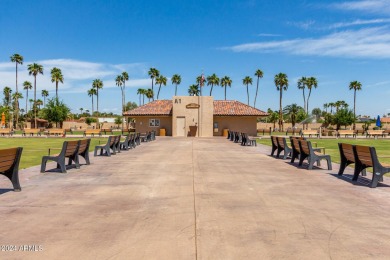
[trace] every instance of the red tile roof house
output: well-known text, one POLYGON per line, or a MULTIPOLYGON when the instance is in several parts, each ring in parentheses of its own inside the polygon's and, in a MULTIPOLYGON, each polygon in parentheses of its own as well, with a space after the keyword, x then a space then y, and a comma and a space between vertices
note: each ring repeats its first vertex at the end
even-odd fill
POLYGON ((227 100, 228 101, 218 100, 214 101, 212 97, 208 96, 199 97, 195 96, 176 96, 171 100, 156 100, 147 104, 126 112, 122 115, 135 119, 135 127, 137 132, 145 132, 155 130, 157 135, 180 136, 197 136, 202 137, 221 136, 227 133, 226 129, 243 132, 253 136, 257 135, 257 118, 268 116, 267 113, 237 101, 227 100))

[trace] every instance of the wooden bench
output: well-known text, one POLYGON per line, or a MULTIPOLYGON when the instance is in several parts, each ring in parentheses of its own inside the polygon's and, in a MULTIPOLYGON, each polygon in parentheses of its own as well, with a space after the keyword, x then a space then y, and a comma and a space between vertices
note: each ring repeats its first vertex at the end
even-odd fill
POLYGON ((351 136, 355 138, 356 138, 356 134, 354 130, 338 130, 337 133, 337 137, 341 137, 339 136, 344 135, 346 137, 351 136))
POLYGON ((366 133, 366 137, 368 137, 368 138, 372 136, 375 138, 378 138, 376 137, 380 136, 384 137, 388 135, 387 133, 384 133, 384 130, 367 130, 366 133))
POLYGON ((319 134, 317 130, 302 130, 301 133, 301 137, 307 136, 311 137, 313 135, 317 136, 318 139, 319 135, 319 134))
POLYGON ((330 155, 323 154, 313 149, 310 141, 304 140, 300 140, 299 142, 301 155, 300 153, 299 167, 300 166, 302 166, 304 160, 307 159, 308 161, 308 170, 310 170, 313 168, 314 162, 317 162, 318 167, 320 164, 320 160, 324 159, 327 160, 328 170, 332 170, 331 159, 330 155))
MULTIPOLYGON (((247 146, 257 146, 256 139, 254 138, 249 137, 248 134, 244 133, 241 133, 242 137, 241 145, 245 146, 249 145, 247 146)), ((152 134, 153 136, 153 133, 152 134)), ((153 141, 153 138, 152 139, 153 141)))
POLYGON ((271 136, 271 143, 272 145, 271 156, 274 156, 275 151, 279 150, 278 149, 278 144, 277 137, 275 136, 271 136))
POLYGON ((375 147, 363 146, 357 145, 354 146, 355 158, 355 169, 354 174, 353 181, 357 181, 359 174, 364 170, 369 167, 373 167, 373 172, 372 179, 370 187, 373 188, 377 187, 378 182, 383 180, 383 175, 390 172, 390 165, 386 164, 380 163, 377 155, 375 147))
POLYGON ((47 134, 48 136, 52 135, 59 136, 59 135, 61 136, 65 135, 65 131, 62 129, 48 129, 47 134))
POLYGON ((300 148, 299 141, 301 140, 305 140, 305 138, 303 137, 292 137, 291 135, 290 139, 292 152, 291 155, 291 163, 294 163, 295 159, 300 157, 300 148))
POLYGON ((0 128, 0 135, 3 136, 7 135, 12 136, 13 132, 10 128, 0 128))
POLYGON ((73 134, 73 130, 70 128, 68 129, 64 129, 65 131, 65 135, 69 134, 67 133, 73 134))
POLYGON ((22 136, 28 136, 26 135, 34 136, 34 134, 38 136, 38 135, 41 136, 41 130, 39 129, 24 129, 22 133, 22 136))
POLYGON ((46 164, 48 160, 54 161, 57 162, 57 169, 60 169, 62 173, 66 173, 65 159, 68 158, 69 160, 67 165, 71 165, 72 161, 74 161, 77 169, 78 167, 79 169, 78 154, 79 142, 80 141, 76 140, 74 141, 65 141, 63 144, 61 151, 58 155, 56 155, 50 156, 52 155, 44 156, 42 158, 41 169, 41 173, 44 173, 46 168, 46 164))
POLYGON ((111 129, 101 129, 102 134, 104 131, 104 135, 111 134, 112 135, 113 134, 113 130, 111 129))
MULTIPOLYGON (((351 164, 355 164, 356 162, 355 149, 355 145, 343 143, 338 143, 339 150, 340 154, 340 166, 338 174, 339 175, 341 176, 344 172, 347 166, 351 164)), ((362 174, 365 176, 366 174, 366 170, 364 169, 362 174)), ((357 170, 356 166, 355 169, 356 170, 357 170)))
POLYGON ((100 129, 86 129, 83 134, 84 136, 84 137, 88 135, 92 135, 90 136, 94 137, 94 135, 98 135, 101 136, 102 134, 100 129))
MULTIPOLYGON (((85 139, 79 140, 79 142, 78 155, 84 158, 86 162, 87 165, 91 164, 90 163, 89 154, 89 150, 91 139, 87 138, 89 139, 85 139)), ((78 162, 79 164, 79 158, 77 158, 78 162)))
POLYGON ((99 145, 95 146, 94 152, 94 156, 97 156, 97 152, 100 148, 100 155, 103 155, 103 151, 105 151, 104 155, 111 156, 111 152, 112 154, 116 154, 116 150, 114 146, 115 142, 117 141, 116 136, 109 136, 106 144, 102 145, 99 145), (111 151, 112 149, 112 153, 111 151))
POLYGON ((14 188, 14 191, 21 191, 21 186, 20 186, 18 174, 19 164, 23 148, 21 147, 16 147, 18 148, 14 148, 2 149, 0 151, 0 174, 1 174, 7 177, 11 182, 14 188))
POLYGON ((284 151, 283 159, 287 159, 287 156, 291 156, 291 152, 292 150, 288 145, 286 139, 287 138, 281 137, 277 137, 278 148, 277 155, 276 157, 279 158, 281 152, 284 151))

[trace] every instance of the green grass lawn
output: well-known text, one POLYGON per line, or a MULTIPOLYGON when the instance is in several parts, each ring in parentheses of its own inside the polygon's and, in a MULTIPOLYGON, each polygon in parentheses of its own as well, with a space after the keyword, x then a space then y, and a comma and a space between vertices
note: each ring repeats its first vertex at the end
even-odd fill
MULTIPOLYGON (((61 150, 63 142, 66 140, 78 140, 81 138, 57 138, 52 137, 48 138, 0 138, 0 149, 4 148, 19 147, 23 147, 23 150, 19 169, 22 169, 41 164, 42 156, 48 155, 48 149, 51 148, 51 149, 56 148, 56 149, 51 151, 51 154, 57 154, 61 150)), ((107 138, 93 137, 95 138, 91 138, 90 151, 93 151, 95 146, 99 144, 103 144, 107 142, 107 138)))
MULTIPOLYGON (((338 143, 341 142, 345 143, 363 145, 368 146, 372 146, 376 148, 377 154, 379 157, 383 156, 390 157, 390 139, 384 139, 378 138, 377 140, 373 139, 350 139, 346 138, 332 139, 323 139, 311 138, 307 140, 310 140, 315 148, 316 144, 319 147, 325 147, 325 153, 331 155, 332 162, 340 163, 340 156, 338 148, 338 143)), ((270 137, 262 136, 262 139, 258 139, 258 143, 271 146, 271 141, 270 137)), ((390 158, 380 158, 380 162, 390 163, 390 158)))

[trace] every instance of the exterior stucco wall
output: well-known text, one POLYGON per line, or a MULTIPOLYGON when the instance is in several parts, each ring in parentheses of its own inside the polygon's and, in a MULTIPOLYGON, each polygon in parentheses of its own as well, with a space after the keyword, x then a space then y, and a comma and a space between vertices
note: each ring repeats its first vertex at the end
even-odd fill
POLYGON ((242 132, 246 133, 251 136, 256 136, 257 134, 257 117, 255 116, 214 116, 214 123, 218 123, 218 132, 214 132, 214 136, 222 136, 223 132, 223 129, 228 129, 234 131, 242 132))
POLYGON ((194 136, 207 137, 213 137, 213 108, 214 110, 213 98, 209 96, 204 96, 200 97, 194 96, 173 96, 172 123, 172 136, 177 136, 177 127, 176 122, 177 118, 185 118, 185 129, 186 136, 194 136), (190 104, 194 104, 199 105, 199 108, 189 108, 186 106, 190 104), (196 127, 196 132, 190 131, 196 127))
POLYGON ((135 125, 136 132, 144 133, 150 131, 154 130, 156 131, 156 135, 159 135, 160 129, 164 128, 165 130, 166 128, 166 136, 172 136, 172 117, 168 116, 163 117, 159 116, 134 116, 135 121, 134 125, 135 125), (150 127, 149 124, 149 119, 159 119, 160 121, 160 126, 158 127, 150 127))

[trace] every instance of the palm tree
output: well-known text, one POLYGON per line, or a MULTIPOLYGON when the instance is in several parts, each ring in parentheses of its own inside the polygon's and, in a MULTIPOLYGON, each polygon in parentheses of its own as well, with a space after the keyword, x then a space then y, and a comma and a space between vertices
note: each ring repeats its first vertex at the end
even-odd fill
POLYGON ((287 75, 283 73, 278 73, 280 74, 275 75, 274 80, 275 85, 278 91, 280 91, 280 100, 279 119, 279 131, 283 131, 283 125, 282 106, 282 95, 283 89, 285 92, 288 88, 288 79, 287 75))
MULTIPOLYGON (((120 87, 121 88, 122 100, 122 107, 121 105, 122 115, 124 112, 124 87, 123 85, 125 81, 123 77, 123 75, 118 75, 116 78, 116 85, 120 87)), ((122 119, 122 130, 124 127, 124 123, 122 119)))
POLYGON ((257 85, 255 97, 254 102, 254 107, 256 107, 256 101, 258 93, 259 81, 260 78, 263 78, 263 71, 259 69, 255 72, 255 76, 257 76, 257 85))
POLYGON ((87 92, 89 97, 92 97, 92 116, 94 112, 94 107, 93 96, 97 94, 96 89, 94 88, 90 88, 92 89, 88 90, 88 92, 87 92))
POLYGON ((181 76, 178 74, 174 74, 171 79, 173 85, 174 83, 175 85, 175 97, 177 94, 177 86, 180 85, 181 81, 181 76))
POLYGON ((43 90, 42 89, 41 94, 44 99, 44 103, 43 104, 45 108, 46 98, 47 97, 49 96, 49 92, 47 90, 43 90))
MULTIPOLYGON (((29 64, 28 67, 29 75, 33 75, 34 77, 34 104, 36 100, 36 77, 38 74, 42 74, 43 76, 43 66, 36 63, 32 63, 34 64, 29 64)), ((36 106, 34 106, 34 120, 35 124, 34 127, 37 128, 37 121, 36 106)))
POLYGON ((308 79, 307 77, 306 85, 309 90, 309 94, 308 95, 306 109, 308 110, 306 111, 308 114, 309 110, 309 100, 313 86, 315 88, 317 88, 318 84, 317 79, 314 77, 309 77, 308 79))
POLYGON ((38 105, 38 110, 40 110, 40 106, 43 105, 43 101, 39 99, 37 99, 35 103, 36 105, 37 107, 38 105))
POLYGON ((51 82, 55 82, 56 84, 56 97, 58 103, 58 84, 59 82, 63 83, 64 79, 61 69, 54 67, 51 71, 51 82))
POLYGON ((329 104, 328 103, 324 103, 323 108, 324 108, 326 113, 327 113, 327 108, 328 110, 329 104))
POLYGON ((152 99, 154 100, 154 88, 153 84, 154 82, 154 78, 157 78, 158 77, 160 73, 159 72, 156 68, 150 68, 149 72, 148 73, 148 74, 152 80, 152 90, 151 88, 153 95, 152 99))
POLYGON ((126 104, 125 93, 125 86, 126 80, 127 82, 129 80, 129 76, 127 72, 123 71, 121 75, 122 75, 123 91, 123 104, 126 104))
POLYGON ((356 91, 360 91, 362 88, 362 84, 360 82, 356 81, 352 81, 349 86, 349 90, 354 90, 354 117, 353 130, 357 129, 356 128, 356 122, 355 124, 356 118, 356 91))
POLYGON ((248 86, 249 84, 252 85, 252 78, 248 76, 246 76, 243 80, 243 84, 246 85, 247 89, 248 107, 249 105, 249 90, 248 86))
POLYGON ((207 77, 207 84, 208 86, 211 85, 210 94, 210 96, 212 96, 212 92, 214 84, 215 86, 219 86, 220 82, 220 80, 215 73, 213 74, 212 75, 207 77))
POLYGON ((194 84, 190 86, 188 90, 188 94, 191 96, 199 96, 199 86, 196 84, 194 84))
POLYGON ((124 98, 123 100, 124 95, 123 80, 124 82, 122 75, 118 75, 115 80, 117 86, 121 88, 121 95, 122 107, 122 111, 123 113, 124 103, 124 98))
MULTIPOLYGON (((16 83, 15 94, 18 93, 19 93, 18 88, 18 64, 22 65, 23 63, 23 56, 22 56, 18 54, 13 54, 10 58, 11 62, 15 62, 16 68, 16 83)), ((16 98, 14 105, 15 112, 16 116, 16 125, 18 125, 19 119, 19 103, 17 99, 16 98)))
POLYGON ((154 98, 154 93, 152 89, 147 89, 145 93, 146 97, 147 97, 149 102, 151 101, 149 100, 154 98))
POLYGON ((294 104, 289 105, 287 106, 283 109, 283 113, 288 116, 289 116, 292 124, 292 127, 295 127, 296 122, 296 118, 300 110, 303 110, 303 108, 294 103, 294 104))
POLYGON ((96 110, 98 114, 99 112, 99 89, 102 89, 103 87, 103 82, 99 79, 95 79, 94 81, 93 79, 92 87, 96 90, 96 94, 95 94, 97 97, 97 108, 96 110))
POLYGON ((144 103, 144 98, 146 93, 146 89, 140 88, 137 90, 137 94, 139 95, 139 106, 143 105, 144 103), (143 99, 143 103, 141 103, 141 95, 143 99))
POLYGON ((80 117, 82 114, 84 109, 83 108, 79 108, 80 112, 80 117))
MULTIPOLYGON (((22 99, 23 97, 22 93, 18 92, 14 92, 16 93, 12 94, 12 99, 14 100, 14 104, 18 105, 16 106, 19 107, 19 99, 22 99)), ((16 121, 17 125, 19 123, 18 120, 16 121)), ((23 110, 22 108, 21 111, 23 110)), ((16 124, 15 126, 17 126, 16 124)))
POLYGON ((231 87, 232 81, 230 78, 231 77, 225 76, 221 79, 221 87, 224 87, 225 89, 225 101, 226 99, 226 91, 227 87, 231 87))
POLYGON ((333 114, 333 107, 335 107, 335 103, 334 102, 330 102, 329 104, 328 102, 328 108, 329 106, 331 110, 330 111, 331 114, 333 114))
POLYGON ((8 107, 10 108, 12 96, 12 89, 10 87, 6 86, 6 88, 5 86, 3 90, 4 98, 4 106, 8 107))
MULTIPOLYGON (((31 89, 32 89, 32 87, 31 82, 27 81, 26 80, 23 84, 24 88, 22 89, 26 90, 26 114, 29 111, 27 107, 28 103, 28 90, 31 89)), ((31 110, 31 107, 30 108, 31 110)))
POLYGON ((34 101, 34 99, 29 99, 30 107, 30 111, 32 111, 33 107, 32 109, 32 105, 34 101))
POLYGON ((305 91, 307 79, 306 77, 301 77, 303 78, 299 79, 297 85, 298 89, 302 89, 303 91, 304 106, 304 110, 307 115, 307 113, 306 102, 305 91))
POLYGON ((158 84, 159 84, 158 94, 157 95, 157 99, 159 99, 159 95, 161 87, 161 85, 162 85, 166 86, 167 80, 167 78, 162 75, 159 75, 156 79, 155 83, 158 84))

